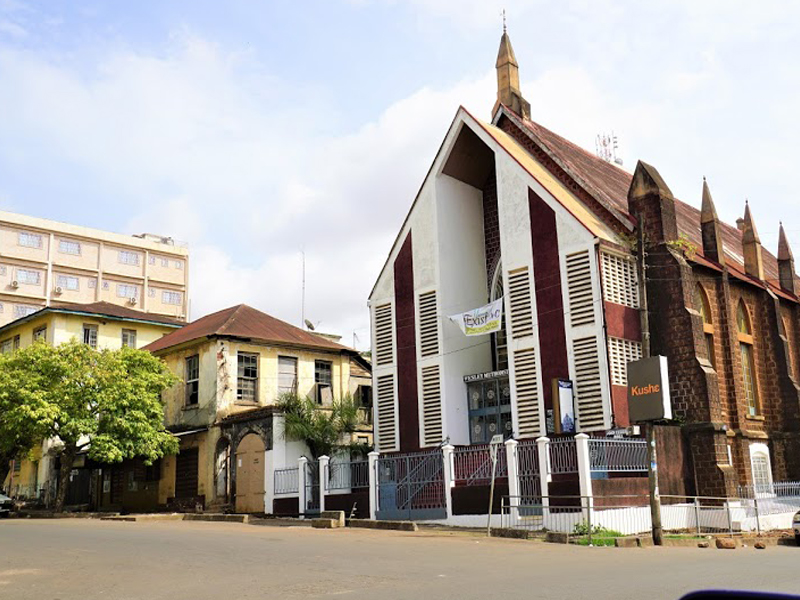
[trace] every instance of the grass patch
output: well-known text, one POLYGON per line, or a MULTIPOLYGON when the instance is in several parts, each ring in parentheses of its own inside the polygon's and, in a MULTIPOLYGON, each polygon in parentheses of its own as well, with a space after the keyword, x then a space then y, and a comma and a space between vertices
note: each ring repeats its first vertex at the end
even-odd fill
POLYGON ((586 522, 582 522, 575 525, 572 535, 573 536, 572 543, 579 545, 586 546, 590 545, 590 540, 589 535, 591 532, 591 545, 596 546, 615 546, 615 538, 625 537, 621 532, 600 526, 593 526, 590 528, 586 522))

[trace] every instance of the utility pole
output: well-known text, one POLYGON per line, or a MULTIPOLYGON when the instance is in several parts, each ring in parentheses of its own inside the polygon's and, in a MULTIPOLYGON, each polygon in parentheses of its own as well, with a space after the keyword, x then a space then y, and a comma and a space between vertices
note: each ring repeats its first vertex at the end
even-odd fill
MULTIPOLYGON (((658 477, 657 454, 654 425, 652 421, 644 422, 648 454, 648 478, 652 527, 652 536, 654 545, 659 546, 663 545, 660 497, 658 483, 658 477)), ((643 358, 651 357, 650 341, 649 312, 647 292, 646 265, 646 253, 643 220, 640 213, 638 219, 638 279, 640 299, 640 307, 642 338, 642 352, 643 358)))

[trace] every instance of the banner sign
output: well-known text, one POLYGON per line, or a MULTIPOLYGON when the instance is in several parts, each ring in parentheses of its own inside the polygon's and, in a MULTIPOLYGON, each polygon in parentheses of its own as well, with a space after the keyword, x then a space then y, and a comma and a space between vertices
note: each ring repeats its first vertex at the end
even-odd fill
POLYGON ((628 401, 629 417, 632 422, 639 422, 666 419, 672 419, 672 414, 668 380, 667 359, 661 355, 627 363, 628 391, 628 401))
POLYGON ((575 433, 575 413, 574 404, 573 383, 571 380, 559 379, 557 384, 558 394, 558 399, 560 422, 560 433, 575 433))
POLYGON ((503 298, 501 297, 489 304, 460 314, 449 316, 450 320, 459 325, 463 333, 467 336, 474 336, 488 334, 499 331, 501 327, 502 317, 502 305, 503 298))
POLYGON ((505 377, 508 377, 509 371, 507 368, 502 370, 494 371, 482 373, 467 375, 463 377, 463 382, 468 383, 486 380, 497 379, 505 377))

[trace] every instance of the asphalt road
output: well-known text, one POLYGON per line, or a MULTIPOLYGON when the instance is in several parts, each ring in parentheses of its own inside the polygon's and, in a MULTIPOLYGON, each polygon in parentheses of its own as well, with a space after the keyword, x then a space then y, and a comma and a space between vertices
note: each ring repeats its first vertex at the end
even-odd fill
POLYGON ((800 593, 800 548, 775 547, 760 551, 748 547, 731 551, 673 548, 633 549, 589 548, 426 532, 412 533, 273 527, 201 522, 164 522, 132 523, 71 520, 0 520, 0 598, 12 600, 181 599, 318 598, 331 597, 397 599, 547 598, 575 600, 581 598, 676 599, 689 590, 704 588, 737 588, 800 593))

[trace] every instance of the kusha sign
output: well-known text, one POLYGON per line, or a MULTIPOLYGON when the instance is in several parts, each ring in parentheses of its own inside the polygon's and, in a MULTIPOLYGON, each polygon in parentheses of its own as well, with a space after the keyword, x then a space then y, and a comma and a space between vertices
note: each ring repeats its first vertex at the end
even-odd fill
POLYGON ((668 379, 667 358, 662 356, 656 356, 636 361, 629 362, 627 366, 629 415, 632 422, 639 422, 659 420, 672 418, 668 379))

